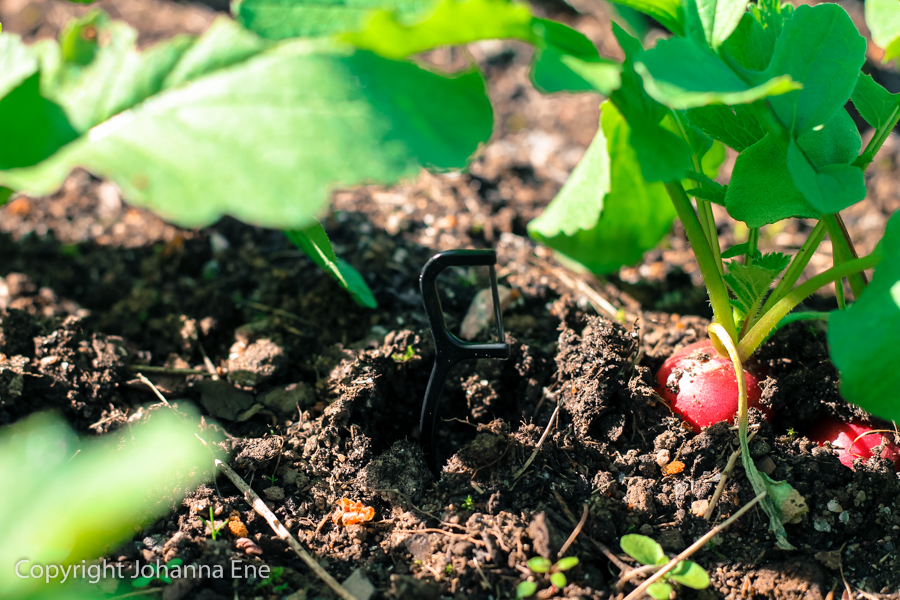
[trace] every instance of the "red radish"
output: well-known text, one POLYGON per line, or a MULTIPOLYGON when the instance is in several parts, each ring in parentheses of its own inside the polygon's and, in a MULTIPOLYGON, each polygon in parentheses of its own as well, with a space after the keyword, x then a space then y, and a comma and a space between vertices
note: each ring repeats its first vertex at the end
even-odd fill
MULTIPOLYGON (((693 428, 696 433, 702 428, 723 421, 731 422, 737 413, 739 392, 733 364, 729 358, 719 356, 708 339, 690 345, 675 353, 665 362, 657 374, 660 395, 667 401, 671 409, 693 428)), ((760 405, 761 392, 758 377, 744 369, 744 376, 747 388, 749 406, 758 408, 765 413, 767 421, 771 419, 771 410, 760 405)))
POLYGON ((887 442, 881 453, 882 458, 891 459, 894 463, 896 471, 900 471, 900 448, 894 443, 890 441, 893 436, 873 432, 874 429, 859 422, 846 423, 828 418, 820 421, 811 429, 809 438, 821 446, 828 441, 835 449, 839 449, 838 457, 841 463, 852 469, 854 460, 858 458, 865 461, 872 457, 872 449, 887 442))

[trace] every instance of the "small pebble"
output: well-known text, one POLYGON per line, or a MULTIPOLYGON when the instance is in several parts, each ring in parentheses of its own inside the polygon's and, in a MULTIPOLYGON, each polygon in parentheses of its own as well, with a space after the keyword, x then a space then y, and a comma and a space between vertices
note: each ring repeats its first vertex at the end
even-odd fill
POLYGON ((832 499, 827 504, 828 510, 835 513, 839 513, 843 512, 843 508, 836 500, 832 499))

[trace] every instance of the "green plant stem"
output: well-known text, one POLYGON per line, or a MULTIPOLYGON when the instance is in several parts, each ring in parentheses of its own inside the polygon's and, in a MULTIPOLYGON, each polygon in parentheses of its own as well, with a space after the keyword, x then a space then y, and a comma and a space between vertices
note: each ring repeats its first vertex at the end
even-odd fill
POLYGON ((837 302, 839 310, 846 310, 846 302, 844 296, 844 289, 842 279, 835 280, 835 290, 837 302))
MULTIPOLYGON (((858 258, 858 256, 853 246, 843 222, 839 214, 823 215, 821 220, 824 222, 830 238, 832 242, 833 252, 835 263, 843 263, 858 258)), ((857 272, 850 275, 848 279, 854 298, 858 298, 865 287, 867 283, 861 273, 857 272)))
POLYGON ((697 216, 680 182, 666 183, 666 187, 698 262, 702 277, 707 288, 714 316, 714 320, 722 325, 732 340, 737 340, 737 330, 729 297, 724 280, 715 261, 714 255, 706 239, 697 216))
MULTIPOLYGON (((699 223, 714 257, 719 273, 724 276, 724 266, 722 262, 717 230, 711 204, 710 202, 700 198, 695 198, 699 223)), ((680 115, 677 110, 670 110, 672 116, 685 142, 691 147, 687 129, 680 115)), ((703 173, 702 161, 696 152, 692 152, 691 157, 695 173, 703 173)), ((700 187, 698 182, 694 182, 696 187, 700 187)))
POLYGON ((753 258, 758 249, 758 243, 760 231, 759 227, 749 228, 748 243, 748 249, 745 257, 744 264, 747 266, 752 266, 753 258))
POLYGON ((853 164, 858 167, 864 172, 874 159, 875 156, 894 128, 900 120, 900 102, 894 108, 888 121, 883 128, 876 130, 863 152, 854 162, 853 164))
POLYGON ((842 278, 876 266, 884 257, 879 247, 869 255, 838 264, 822 273, 813 277, 799 286, 788 294, 763 315, 740 342, 738 346, 739 355, 744 360, 753 354, 779 322, 783 318, 796 306, 820 288, 842 278))
POLYGON ((761 309, 762 315, 767 312, 790 291, 806 267, 825 235, 826 230, 823 222, 819 220, 804 243, 795 255, 790 265, 761 309))

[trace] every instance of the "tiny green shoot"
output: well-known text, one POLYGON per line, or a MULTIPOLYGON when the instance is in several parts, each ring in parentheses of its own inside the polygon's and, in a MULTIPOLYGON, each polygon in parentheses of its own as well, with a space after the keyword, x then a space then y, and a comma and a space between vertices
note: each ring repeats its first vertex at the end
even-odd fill
POLYGON ((201 516, 200 515, 200 519, 206 524, 210 531, 210 535, 215 542, 221 529, 225 526, 225 522, 223 522, 216 527, 214 516, 213 508, 211 505, 209 508, 210 519, 208 521, 201 516))
MULTIPOLYGON (((704 589, 710 585, 709 577, 705 570, 697 564, 687 559, 678 563, 671 571, 667 573, 658 581, 649 586, 646 591, 649 595, 657 600, 668 600, 674 590, 670 582, 675 582, 694 589, 704 589)), ((642 564, 649 566, 664 566, 670 561, 659 544, 647 536, 633 534, 629 534, 622 537, 620 544, 624 552, 642 564)))
MULTIPOLYGON (((562 558, 555 563, 544 557, 539 556, 531 558, 527 561, 526 565, 533 573, 546 576, 554 591, 564 589, 568 582, 564 572, 573 568, 579 564, 579 559, 576 557, 566 557, 562 558)), ((527 580, 518 584, 517 589, 517 599, 526 598, 533 595, 537 592, 538 586, 537 582, 533 580, 527 580)))

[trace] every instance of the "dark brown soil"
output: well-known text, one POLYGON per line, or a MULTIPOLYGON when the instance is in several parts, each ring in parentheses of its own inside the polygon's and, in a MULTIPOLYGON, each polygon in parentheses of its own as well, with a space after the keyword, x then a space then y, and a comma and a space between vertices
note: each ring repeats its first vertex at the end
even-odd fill
MULTIPOLYGON (((467 174, 423 175, 393 188, 364 188, 337 193, 326 226, 338 252, 364 274, 380 305, 375 311, 360 308, 278 232, 254 228, 227 219, 200 231, 183 231, 122 203, 114 187, 77 172, 53 198, 16 198, 0 211, 0 329, 0 424, 9 424, 37 410, 59 410, 82 433, 103 433, 123 426, 137 409, 157 400, 136 375, 145 366, 203 369, 206 354, 220 377, 146 373, 169 399, 194 402, 229 434, 230 464, 270 505, 289 529, 334 577, 378 598, 511 598, 528 573, 525 562, 537 554, 553 559, 580 521, 585 521, 568 554, 580 558, 565 589, 554 591, 541 579, 540 598, 604 598, 616 596, 619 571, 606 556, 626 532, 652 536, 674 555, 712 527, 701 515, 736 444, 735 433, 723 422, 694 436, 667 408, 653 389, 653 373, 674 350, 705 336, 706 293, 692 285, 697 272, 681 232, 615 280, 619 287, 565 271, 525 236, 525 226, 556 193, 597 129, 596 96, 540 96, 527 83, 528 50, 514 43, 475 45, 471 51, 491 78, 497 125, 495 138, 467 174), (417 444, 419 411, 435 353, 417 284, 420 268, 439 249, 491 246, 497 250, 500 282, 518 293, 504 317, 511 359, 462 363, 445 386, 437 444, 444 468, 436 481, 417 444), (373 521, 344 527, 331 519, 341 497, 375 508, 373 521), (676 459, 685 465, 680 473, 663 474, 676 459), (618 316, 604 312, 603 301, 620 310, 618 316)), ((777 413, 775 424, 760 422, 750 452, 760 468, 791 484, 805 497, 811 511, 786 531, 797 551, 777 550, 764 513, 753 509, 693 557, 712 577, 708 591, 678 590, 682 597, 827 599, 847 588, 874 597, 900 597, 900 480, 887 461, 872 460, 851 470, 803 436, 807 426, 820 416, 867 417, 841 399, 822 330, 797 323, 781 331, 758 354, 769 370, 763 401, 777 413)), ((294 556, 224 477, 192 492, 176 512, 143 531, 110 557, 127 565, 159 559, 223 566, 236 559, 282 569, 274 582, 223 579, 183 580, 166 587, 163 598, 332 598, 332 593, 294 556), (250 538, 212 540, 202 520, 211 505, 222 520, 236 510, 250 538)), ((138 26, 146 43, 177 32, 199 32, 214 15, 209 8, 154 0, 106 0, 99 5, 138 26)), ((865 251, 877 240, 887 216, 900 206, 896 174, 898 149, 892 137, 870 175, 870 198, 848 212, 847 223, 865 251)), ((0 2, 0 22, 29 39, 53 34, 80 7, 52 0, 25 3, 0 2)), ((488 285, 487 272, 457 270, 441 278, 442 301, 449 325, 456 330, 475 294, 488 285)), ((609 9, 593 7, 583 15, 556 5, 539 9, 579 26, 610 56, 609 9)), ((713 520, 722 521, 755 496, 739 465, 726 487, 713 520)), ((768 231, 765 245, 794 248, 806 223, 768 231)), ((429 59, 450 65, 460 57, 441 50, 429 59)), ((831 261, 827 245, 811 269, 831 261)), ((835 303, 825 294, 813 302, 819 307, 835 303)), ((722 219, 723 236, 740 238, 722 219)))

